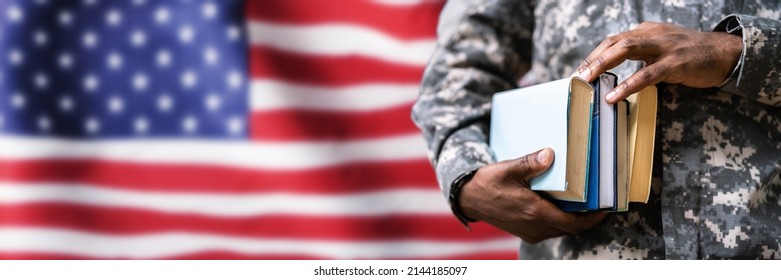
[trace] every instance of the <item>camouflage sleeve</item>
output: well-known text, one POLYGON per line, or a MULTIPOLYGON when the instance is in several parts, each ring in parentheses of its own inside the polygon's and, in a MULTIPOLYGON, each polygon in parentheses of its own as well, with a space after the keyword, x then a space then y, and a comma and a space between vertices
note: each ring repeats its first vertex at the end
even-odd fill
POLYGON ((715 31, 722 31, 734 34, 742 34, 744 46, 737 68, 728 79, 729 82, 721 88, 725 91, 743 96, 771 106, 781 107, 781 31, 781 20, 744 15, 729 15, 716 26, 715 31))
POLYGON ((452 181, 460 174, 495 161, 487 145, 489 128, 491 97, 496 92, 516 87, 516 81, 530 68, 531 52, 531 39, 533 26, 532 9, 525 1, 508 0, 504 1, 471 1, 478 3, 472 4, 461 1, 450 1, 443 10, 440 20, 438 44, 424 74, 420 95, 412 110, 412 119, 422 131, 428 146, 430 159, 435 168, 442 191, 447 197, 452 181))

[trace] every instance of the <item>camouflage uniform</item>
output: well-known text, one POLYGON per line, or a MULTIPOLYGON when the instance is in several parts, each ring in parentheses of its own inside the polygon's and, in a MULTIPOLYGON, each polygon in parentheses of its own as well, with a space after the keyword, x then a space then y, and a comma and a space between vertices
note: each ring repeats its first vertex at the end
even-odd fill
MULTIPOLYGON (((521 258, 633 258, 650 259, 781 258, 781 99, 781 4, 775 1, 642 1, 623 0, 601 1, 541 1, 532 4, 514 0, 503 1, 449 2, 442 14, 438 46, 425 73, 420 96, 413 109, 413 118, 424 133, 442 190, 447 195, 451 183, 459 174, 496 161, 487 145, 492 93, 516 87, 519 79, 526 74, 536 83, 569 76, 586 56, 607 36, 628 30, 644 21, 666 22, 697 30, 725 31, 743 36, 744 49, 737 68, 723 86, 707 90, 660 84, 655 174, 662 179, 652 189, 652 197, 647 205, 632 205, 629 212, 612 214, 597 227, 579 234, 550 239, 534 245, 521 244, 521 258)), ((642 65, 637 62, 627 62, 613 70, 622 81, 642 65)))

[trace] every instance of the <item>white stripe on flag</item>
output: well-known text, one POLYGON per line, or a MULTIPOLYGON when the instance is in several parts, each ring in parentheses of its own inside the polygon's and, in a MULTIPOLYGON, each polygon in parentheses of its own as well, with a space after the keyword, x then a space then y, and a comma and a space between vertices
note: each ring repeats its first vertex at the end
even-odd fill
POLYGON ((0 203, 7 204, 45 202, 59 202, 111 207, 129 207, 169 213, 184 213, 214 216, 241 217, 280 214, 327 216, 376 216, 392 214, 424 214, 449 215, 449 211, 439 190, 434 189, 426 190, 411 188, 363 193, 335 195, 313 195, 270 193, 260 194, 254 193, 233 194, 203 193, 199 194, 187 193, 144 192, 103 188, 88 185, 57 183, 48 184, 0 183, 0 203))
MULTIPOLYGON (((361 55, 395 63, 418 65, 422 66, 426 64, 436 44, 436 39, 424 40, 402 41, 381 32, 358 25, 342 24, 322 24, 302 26, 277 24, 255 21, 250 21, 247 26, 251 44, 273 47, 284 50, 303 53, 321 55, 361 55)), ((302 70, 306 65, 301 65, 302 70)))
POLYGON ((0 251, 11 252, 36 252, 57 253, 98 258, 131 258, 150 259, 167 258, 209 251, 226 251, 252 255, 268 254, 273 255, 308 255, 317 257, 339 259, 427 258, 436 258, 451 255, 460 255, 495 252, 505 252, 510 248, 516 248, 518 244, 517 238, 502 238, 476 242, 411 241, 359 242, 274 239, 254 239, 190 233, 168 233, 127 236, 121 236, 89 233, 70 230, 45 228, 0 228, 0 251))
POLYGON ((347 141, 291 142, 251 142, 227 140, 223 141, 192 140, 188 139, 175 140, 171 139, 163 140, 114 140, 80 141, 36 137, 0 136, 0 158, 9 159, 81 159, 86 158, 145 163, 173 163, 219 165, 272 170, 314 168, 354 162, 419 159, 425 158, 426 150, 422 137, 417 133, 412 134, 378 139, 347 141))
POLYGON ((251 109, 255 111, 296 108, 335 111, 366 111, 387 108, 407 104, 412 104, 418 96, 419 85, 373 84, 342 87, 325 87, 300 85, 265 79, 252 81, 250 88, 251 92, 251 109))

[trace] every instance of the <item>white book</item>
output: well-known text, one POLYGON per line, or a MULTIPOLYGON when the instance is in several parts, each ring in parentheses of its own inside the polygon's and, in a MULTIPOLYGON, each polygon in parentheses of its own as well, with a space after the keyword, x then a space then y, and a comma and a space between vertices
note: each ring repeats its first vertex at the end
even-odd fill
POLYGON ((537 191, 543 191, 551 198, 562 201, 585 202, 588 178, 590 139, 595 94, 594 89, 589 83, 579 78, 574 77, 519 89, 511 90, 495 94, 493 98, 491 121, 490 144, 498 161, 514 159, 534 152, 546 147, 552 148, 554 152, 554 160, 550 169, 542 174, 530 180, 530 189, 537 191))
POLYGON ((600 191, 599 200, 599 204, 600 208, 614 208, 616 205, 616 188, 617 176, 616 153, 617 153, 616 140, 617 133, 616 128, 616 106, 612 104, 608 104, 605 97, 615 86, 617 78, 612 75, 600 75, 599 106, 600 113, 599 120, 600 124, 599 139, 599 177, 599 187, 600 191))

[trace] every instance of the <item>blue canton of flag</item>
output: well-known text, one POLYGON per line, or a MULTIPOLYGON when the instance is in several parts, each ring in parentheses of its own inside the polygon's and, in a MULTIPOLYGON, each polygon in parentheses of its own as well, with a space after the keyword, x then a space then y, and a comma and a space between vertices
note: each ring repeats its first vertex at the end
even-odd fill
POLYGON ((133 0, 100 1, 94 0, 2 0, 0 4, 0 79, 0 131, 11 134, 89 138, 168 137, 244 138, 248 135, 247 58, 247 43, 243 32, 244 20, 242 0, 204 1, 155 1, 133 0))

